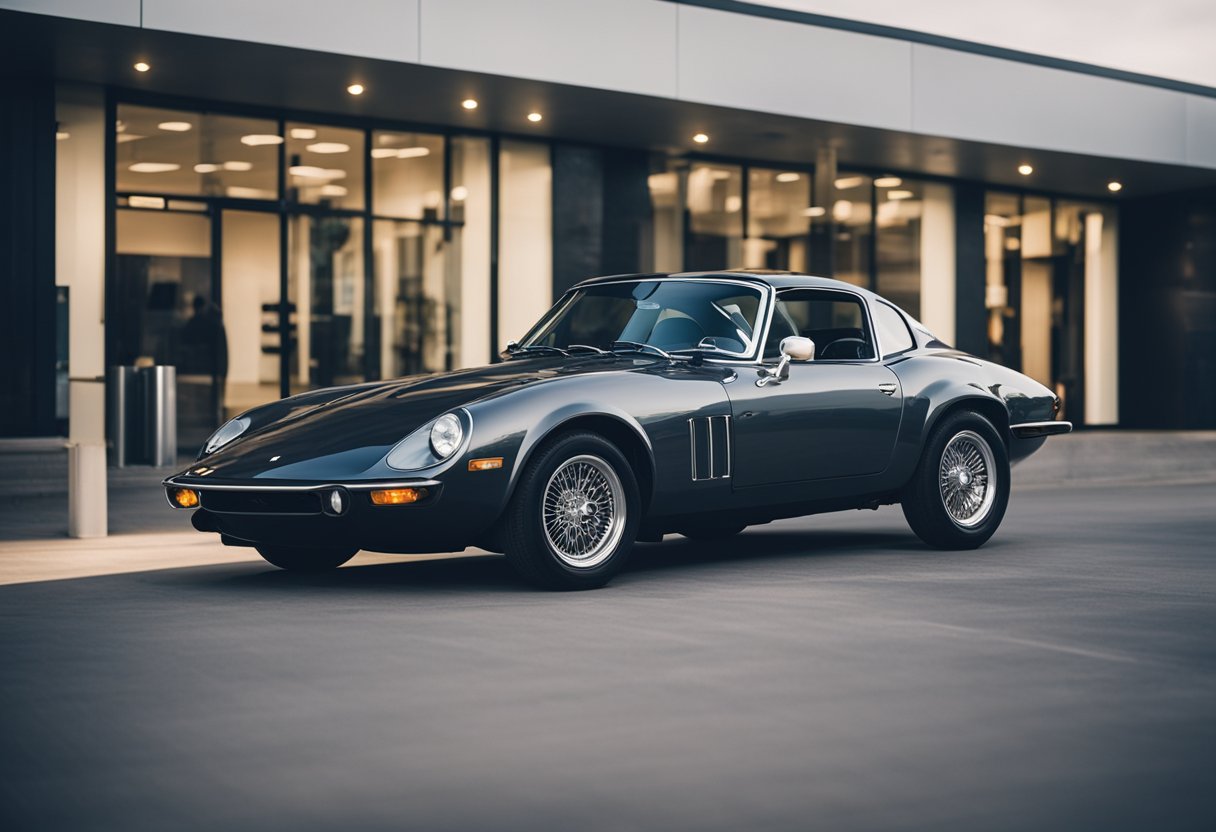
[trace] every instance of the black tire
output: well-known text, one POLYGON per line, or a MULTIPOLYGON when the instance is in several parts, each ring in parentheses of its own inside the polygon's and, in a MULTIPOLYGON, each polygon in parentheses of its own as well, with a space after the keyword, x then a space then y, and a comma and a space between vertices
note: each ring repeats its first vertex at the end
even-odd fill
POLYGON ((275 566, 285 570, 300 572, 321 572, 337 568, 350 560, 357 553, 358 549, 350 548, 315 548, 271 545, 260 545, 255 548, 265 560, 275 566))
POLYGON ((721 524, 706 523, 705 525, 694 528, 682 529, 679 533, 688 539, 699 542, 710 542, 727 539, 737 535, 747 528, 746 524, 741 523, 721 524))
POLYGON ((505 517, 503 541, 507 561, 527 581, 539 587, 554 590, 583 590, 601 587, 621 570, 632 548, 641 519, 640 493, 628 459, 611 443, 595 433, 576 431, 559 435, 546 441, 534 454, 520 478, 505 517), (581 554, 557 549, 552 538, 564 528, 585 528, 589 548, 586 566, 574 562, 581 554), (579 472, 579 466, 590 466, 593 476, 603 476, 603 488, 590 489, 588 495, 573 488, 562 490, 559 474, 579 472), (545 495, 553 483, 550 521, 553 531, 547 531, 543 516, 545 495), (568 513, 562 513, 560 495, 569 494, 568 513), (620 489, 612 492, 613 476, 620 489), (581 498, 582 508, 574 508, 581 498))
POLYGON ((975 549, 987 541, 1000 525, 1006 510, 1010 493, 1010 468, 1005 443, 992 423, 978 412, 960 410, 948 414, 932 430, 915 473, 901 496, 903 513, 915 534, 928 545, 939 549, 956 550, 975 549), (981 470, 986 471, 982 493, 976 490, 973 485, 981 470), (958 464, 943 466, 943 456, 952 447, 951 461, 958 464), (955 514, 947 506, 947 500, 954 500, 955 514))

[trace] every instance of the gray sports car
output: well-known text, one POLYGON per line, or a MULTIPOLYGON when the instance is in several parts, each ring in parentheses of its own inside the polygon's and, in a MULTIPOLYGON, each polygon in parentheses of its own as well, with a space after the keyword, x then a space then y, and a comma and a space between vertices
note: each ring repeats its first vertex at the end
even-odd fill
POLYGON ((622 568, 635 540, 656 541, 673 532, 695 539, 723 538, 775 519, 900 503, 912 530, 929 546, 970 550, 990 538, 1002 520, 1010 493, 1010 466, 1071 425, 1055 419, 1060 402, 1050 390, 1026 376, 951 348, 895 306, 870 292, 836 280, 786 273, 730 271, 600 277, 569 289, 521 341, 509 345, 500 363, 472 369, 313 391, 259 407, 226 423, 209 439, 194 466, 164 481, 171 506, 193 511, 192 524, 231 545, 255 547, 268 562, 287 569, 314 570, 338 567, 361 549, 396 553, 457 551, 473 545, 504 554, 523 576, 541 587, 575 589, 601 586, 622 568))

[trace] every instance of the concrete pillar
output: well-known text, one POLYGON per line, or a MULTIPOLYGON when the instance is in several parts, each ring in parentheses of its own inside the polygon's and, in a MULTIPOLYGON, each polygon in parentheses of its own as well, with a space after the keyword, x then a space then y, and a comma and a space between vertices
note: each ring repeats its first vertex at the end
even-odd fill
POLYGON ((103 90, 95 87, 60 86, 57 90, 57 115, 60 131, 69 135, 57 143, 56 182, 56 284, 69 287, 69 534, 74 537, 99 537, 107 534, 107 504, 104 360, 105 351, 104 304, 105 250, 105 111, 103 90))

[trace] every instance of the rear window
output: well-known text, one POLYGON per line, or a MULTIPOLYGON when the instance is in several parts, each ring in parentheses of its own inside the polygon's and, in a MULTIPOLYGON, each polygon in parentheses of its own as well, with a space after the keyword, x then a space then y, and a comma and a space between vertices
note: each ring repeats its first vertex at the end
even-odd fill
POLYGON ((915 343, 903 317, 896 309, 882 302, 875 302, 871 308, 879 342, 885 358, 912 349, 915 343))

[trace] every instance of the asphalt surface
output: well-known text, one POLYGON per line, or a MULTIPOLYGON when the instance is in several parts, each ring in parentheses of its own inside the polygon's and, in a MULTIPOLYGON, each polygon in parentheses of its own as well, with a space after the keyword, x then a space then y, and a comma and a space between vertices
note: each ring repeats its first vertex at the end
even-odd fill
POLYGON ((976 553, 938 553, 920 546, 895 508, 801 519, 754 529, 726 543, 694 544, 677 537, 637 548, 631 569, 605 590, 576 594, 539 594, 520 585, 499 558, 349 566, 324 577, 299 577, 253 562, 0 586, 0 829, 24 829, 822 830, 1214 829, 1216 818, 1216 483, 1016 487, 1009 514, 997 537, 976 553))

